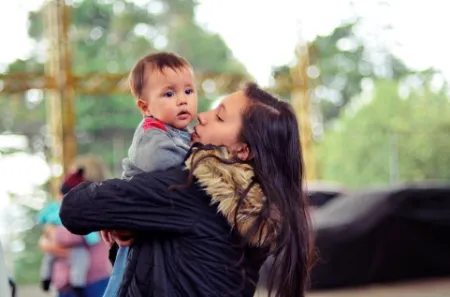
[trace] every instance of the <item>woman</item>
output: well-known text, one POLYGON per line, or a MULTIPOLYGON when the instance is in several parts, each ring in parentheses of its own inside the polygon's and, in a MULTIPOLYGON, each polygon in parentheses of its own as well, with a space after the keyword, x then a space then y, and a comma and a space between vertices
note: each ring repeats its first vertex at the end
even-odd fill
POLYGON ((85 183, 72 190, 64 199, 60 213, 63 223, 72 233, 83 234, 98 230, 130 230, 136 232, 119 296, 253 296, 258 278, 258 272, 267 255, 272 254, 274 258, 269 287, 276 292, 275 296, 304 296, 308 267, 310 261, 311 241, 305 198, 302 191, 302 162, 297 119, 291 107, 262 90, 254 84, 249 84, 246 88, 226 97, 216 109, 199 115, 199 122, 193 134, 193 142, 204 145, 194 147, 186 162, 187 171, 183 166, 165 171, 141 174, 128 181, 113 179, 99 184, 85 183))
MULTIPOLYGON (((111 265, 108 259, 108 247, 102 242, 91 245, 87 245, 83 236, 76 235, 71 233, 62 226, 46 224, 45 229, 46 236, 41 236, 39 244, 42 251, 56 256, 56 260, 52 264, 51 282, 58 292, 58 297, 102 297, 108 283, 111 272, 111 265), (87 285, 81 290, 77 290, 70 286, 70 270, 71 266, 68 260, 70 248, 85 246, 89 255, 89 268, 87 272, 87 285)), ((107 175, 107 170, 100 170, 103 165, 97 157, 89 155, 77 157, 74 168, 83 168, 84 170, 75 170, 66 177, 61 187, 61 192, 65 193, 85 180, 102 181, 107 175)), ((43 289, 48 290, 48 282, 43 282, 43 289)))

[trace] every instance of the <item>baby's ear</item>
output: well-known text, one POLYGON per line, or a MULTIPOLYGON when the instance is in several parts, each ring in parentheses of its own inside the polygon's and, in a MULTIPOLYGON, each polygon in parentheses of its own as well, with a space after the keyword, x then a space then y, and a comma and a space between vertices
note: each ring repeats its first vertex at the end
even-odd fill
POLYGON ((138 107, 141 112, 142 115, 147 116, 151 116, 151 113, 149 109, 148 102, 145 100, 141 98, 139 98, 136 102, 136 106, 138 107))

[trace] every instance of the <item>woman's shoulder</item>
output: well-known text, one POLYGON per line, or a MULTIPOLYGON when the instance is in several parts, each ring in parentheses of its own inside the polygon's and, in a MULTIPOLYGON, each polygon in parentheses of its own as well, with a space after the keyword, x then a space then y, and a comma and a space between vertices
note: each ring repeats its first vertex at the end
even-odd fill
POLYGON ((278 209, 274 207, 267 208, 267 199, 259 182, 255 175, 253 168, 250 162, 241 161, 232 156, 225 147, 204 146, 196 148, 186 162, 187 167, 196 178, 199 184, 208 193, 211 198, 211 202, 216 205, 220 213, 227 219, 229 224, 233 227, 254 246, 258 247, 263 246, 268 246, 274 244, 281 225, 281 220, 278 209))

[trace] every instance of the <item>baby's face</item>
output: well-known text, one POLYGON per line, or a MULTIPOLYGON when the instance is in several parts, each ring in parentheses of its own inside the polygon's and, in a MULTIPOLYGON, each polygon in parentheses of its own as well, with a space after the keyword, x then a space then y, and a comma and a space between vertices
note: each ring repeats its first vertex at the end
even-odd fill
POLYGON ((192 120, 196 118, 197 114, 197 96, 192 69, 185 67, 175 70, 170 68, 166 68, 161 72, 157 70, 149 71, 143 97, 140 108, 145 115, 152 116, 161 121, 178 129, 183 129, 187 127, 192 120))

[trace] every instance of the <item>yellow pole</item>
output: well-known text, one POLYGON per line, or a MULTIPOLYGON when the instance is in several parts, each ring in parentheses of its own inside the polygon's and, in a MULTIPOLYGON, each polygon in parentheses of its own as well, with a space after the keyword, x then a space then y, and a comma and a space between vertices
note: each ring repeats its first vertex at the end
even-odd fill
POLYGON ((46 67, 46 74, 54 81, 55 89, 47 90, 47 121, 52 141, 51 144, 51 154, 50 163, 52 167, 52 194, 57 197, 61 173, 67 173, 70 165, 74 161, 76 154, 76 148, 75 125, 73 99, 73 80, 71 72, 71 62, 69 40, 68 36, 69 26, 69 9, 64 0, 49 0, 46 5, 46 16, 45 23, 47 38, 49 42, 49 55, 46 67))
POLYGON ((291 74, 293 83, 292 90, 292 103, 298 118, 299 122, 300 137, 302 145, 303 160, 306 172, 306 180, 311 181, 316 179, 316 167, 314 155, 313 135, 311 125, 311 118, 310 116, 311 112, 309 96, 309 92, 307 71, 309 63, 307 46, 306 42, 301 42, 297 49, 297 65, 291 69, 291 74))

